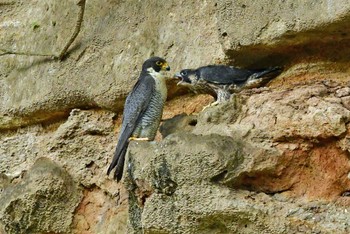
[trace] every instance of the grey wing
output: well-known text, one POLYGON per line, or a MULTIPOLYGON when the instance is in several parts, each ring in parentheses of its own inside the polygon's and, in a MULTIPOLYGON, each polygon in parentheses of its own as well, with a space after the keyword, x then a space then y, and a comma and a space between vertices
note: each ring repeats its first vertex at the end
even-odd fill
POLYGON ((147 76, 139 80, 138 81, 135 85, 132 91, 128 96, 125 105, 129 107, 128 108, 124 108, 123 117, 123 121, 128 124, 128 126, 135 128, 136 126, 137 120, 140 118, 147 108, 150 101, 155 88, 155 81, 152 77, 151 75, 147 75, 147 76))
POLYGON ((144 113, 148 106, 155 86, 155 82, 153 78, 148 74, 147 76, 143 78, 138 80, 133 89, 128 96, 126 100, 123 115, 123 120, 118 142, 114 156, 112 162, 109 167, 107 171, 107 176, 115 166, 116 168, 114 178, 117 178, 118 182, 122 176, 125 158, 126 151, 129 143, 128 139, 129 139, 136 127, 138 122, 144 113))
POLYGON ((211 65, 199 68, 198 67, 198 71, 200 78, 205 80, 208 82, 216 84, 224 84, 222 85, 231 84, 239 84, 246 81, 253 73, 252 71, 232 67, 223 65, 211 65))

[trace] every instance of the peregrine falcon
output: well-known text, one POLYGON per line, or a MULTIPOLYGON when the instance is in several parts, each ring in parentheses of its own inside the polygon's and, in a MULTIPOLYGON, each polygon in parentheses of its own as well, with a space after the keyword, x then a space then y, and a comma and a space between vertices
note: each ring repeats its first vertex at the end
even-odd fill
POLYGON ((258 70, 241 69, 224 65, 209 65, 193 69, 186 69, 182 70, 178 73, 176 73, 174 77, 180 79, 177 85, 183 85, 188 87, 196 93, 203 93, 212 95, 215 99, 214 105, 226 101, 230 99, 231 93, 235 93, 245 89, 260 87, 264 85, 281 73, 282 69, 279 67, 275 67, 258 70))
POLYGON ((125 156, 130 140, 139 140, 150 141, 154 140, 161 118, 163 110, 163 107, 167 97, 167 91, 165 77, 165 72, 170 70, 168 63, 163 59, 159 57, 152 57, 144 62, 141 73, 137 82, 127 97, 125 103, 123 114, 123 118, 118 141, 113 159, 107 171, 107 176, 115 166, 114 178, 118 181, 122 178, 125 156))

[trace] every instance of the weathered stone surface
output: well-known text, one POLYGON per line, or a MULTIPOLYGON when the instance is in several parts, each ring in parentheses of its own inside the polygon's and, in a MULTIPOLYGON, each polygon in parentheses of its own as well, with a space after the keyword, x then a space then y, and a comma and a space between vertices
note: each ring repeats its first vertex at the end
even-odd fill
POLYGON ((213 134, 242 138, 247 143, 254 145, 257 149, 244 156, 245 162, 241 172, 232 176, 226 176, 222 182, 229 186, 246 188, 252 190, 272 193, 285 191, 291 195, 304 196, 311 198, 319 197, 332 199, 337 197, 345 191, 350 190, 350 182, 347 177, 350 167, 346 144, 350 119, 350 112, 342 105, 341 100, 337 95, 337 91, 345 88, 341 86, 330 88, 320 84, 314 84, 306 86, 302 86, 297 89, 269 92, 264 92, 253 95, 248 94, 235 97, 232 102, 222 106, 214 107, 201 113, 198 118, 198 122, 192 133, 199 134, 213 134), (322 180, 322 185, 319 184, 318 180, 322 180), (343 145, 343 150, 337 145, 343 145))
MULTIPOLYGON (((125 230, 127 209, 125 204, 126 198, 126 194, 120 184, 115 183, 106 177, 106 166, 109 159, 112 155, 116 140, 116 135, 113 131, 113 119, 116 114, 106 111, 82 111, 75 108, 70 114, 69 118, 64 122, 60 122, 46 126, 40 126, 38 125, 21 129, 15 133, 11 132, 4 133, 0 135, 0 156, 2 159, 0 165, 0 172, 5 174, 3 184, 9 184, 8 177, 13 183, 21 181, 20 177, 23 171, 30 170, 31 166, 41 157, 45 157, 49 158, 55 162, 57 167, 68 172, 71 176, 70 180, 84 189, 83 200, 75 201, 75 214, 70 216, 70 221, 71 226, 65 227, 65 233, 73 232, 76 233, 109 233, 118 233, 118 231, 125 230)), ((33 220, 33 225, 35 225, 35 220, 39 220, 35 213, 31 213, 29 218, 33 220)), ((55 216, 50 217, 44 216, 48 223, 55 222, 55 216)), ((36 185, 28 184, 29 189, 35 189, 36 185)), ((54 176, 47 174, 48 179, 54 176)), ((62 207, 66 202, 62 200, 62 207)))
MULTIPOLYGON (((98 110, 85 111, 73 108, 67 120, 47 125, 34 125, 14 131, 1 132, 0 137, 0 192, 6 187, 21 180, 21 174, 29 169, 40 157, 48 157, 62 167, 72 176, 72 180, 84 189, 83 199, 77 206, 71 228, 73 233, 125 233, 128 213, 127 202, 127 195, 122 185, 117 183, 106 176, 106 168, 112 156, 117 139, 117 133, 121 120, 121 116, 108 111, 98 110)), ((189 95, 180 99, 176 98, 167 104, 164 114, 165 118, 170 118, 174 115, 185 112, 189 114, 202 109, 211 98, 189 95), (184 100, 191 101, 183 104, 184 100), (175 103, 176 108, 170 103, 175 103)))
MULTIPOLYGON (((350 121, 350 112, 342 103, 340 98, 336 97, 336 93, 332 93, 334 88, 330 89, 326 86, 321 84, 310 84, 301 86, 297 89, 271 92, 265 92, 249 97, 249 92, 245 95, 236 97, 232 103, 212 109, 201 114, 199 123, 203 123, 203 127, 197 124, 196 132, 203 133, 205 127, 207 133, 215 132, 219 134, 221 133, 215 130, 216 126, 221 125, 234 124, 231 126, 231 132, 222 132, 222 134, 233 135, 238 131, 250 138, 259 138, 266 141, 267 139, 277 142, 284 139, 294 138, 309 139, 313 138, 320 139, 326 139, 335 136, 339 136, 347 132, 347 125, 350 121), (235 113, 231 110, 235 108, 235 113), (208 123, 211 127, 208 129, 208 123)), ((337 90, 343 89, 339 86, 337 90)))
POLYGON ((96 187, 84 191, 84 197, 79 205, 76 210, 72 226, 73 232, 77 234, 84 233, 106 233, 111 234, 126 233, 126 223, 128 216, 128 211, 125 206, 120 206, 116 210, 117 203, 112 199, 114 198, 103 192, 102 193, 100 188, 96 187))
POLYGON ((226 55, 236 63, 241 65, 262 66, 271 62, 278 63, 286 63, 287 61, 304 59, 309 56, 315 56, 316 54, 320 57, 329 58, 340 58, 348 53, 349 28, 345 26, 350 22, 350 8, 348 0, 332 1, 322 0, 317 2, 296 2, 292 0, 282 1, 275 0, 271 1, 265 0, 257 2, 255 1, 228 1, 224 0, 217 3, 217 23, 220 40, 226 55), (339 48, 336 53, 334 53, 335 48, 339 48))
MULTIPOLYGON (((102 4, 96 0, 87 2, 83 27, 67 58, 61 62, 39 57, 8 55, 0 57, 0 129, 14 128, 39 122, 65 118, 72 108, 106 108, 112 110, 121 110, 125 96, 135 82, 143 61, 153 54, 166 57, 172 68, 172 73, 184 67, 195 67, 212 63, 222 62, 255 67, 292 64, 304 62, 306 58, 317 58, 316 63, 319 71, 324 67, 323 60, 331 63, 326 69, 345 73, 348 64, 345 59, 349 51, 348 39, 349 5, 347 0, 333 2, 324 0, 318 3, 301 2, 297 4, 292 1, 243 1, 220 1, 216 2, 180 1, 161 2, 147 1, 132 1, 124 2, 108 1, 102 4)), ((0 23, 1 29, 7 32, 0 35, 0 49, 31 53, 58 54, 73 31, 79 9, 74 0, 66 1, 62 3, 49 0, 32 0, 0 5, 3 14, 0 23)), ((170 97, 178 90, 172 81, 170 97)), ((291 73, 301 73, 299 69, 291 73)))
POLYGON ((23 178, 18 184, 6 186, 0 196, 0 215, 1 225, 6 233, 46 233, 50 232, 61 233, 68 232, 73 218, 73 212, 79 203, 82 196, 81 191, 70 175, 59 166, 47 158, 40 158, 35 163, 25 174, 23 178))
MULTIPOLYGON (((333 2, 324 0, 317 3, 309 2, 300 2, 296 3, 293 1, 266 1, 257 2, 251 1, 218 1, 218 14, 219 24, 221 27, 222 33, 226 32, 228 37, 232 37, 231 41, 236 43, 232 46, 237 47, 254 44, 272 44, 280 41, 285 37, 291 41, 302 43, 304 42, 290 36, 299 32, 321 27, 334 22, 345 21, 349 15, 350 9, 348 1, 344 0, 333 2), (235 21, 232 20, 235 17, 235 21)), ((306 40, 314 40, 313 35, 306 36, 299 34, 306 40)), ((340 27, 339 34, 350 29, 340 27)), ((317 33, 323 34, 324 32, 316 31, 308 33, 317 33)), ((329 38, 318 38, 320 40, 331 39, 329 38)))
MULTIPOLYGON (((131 144, 128 156, 130 160, 128 178, 124 180, 128 185, 130 196, 130 233, 139 233, 141 230, 146 233, 296 233, 300 232, 345 233, 349 230, 349 220, 346 207, 340 207, 322 202, 309 203, 302 200, 293 200, 278 193, 269 195, 239 189, 239 187, 246 189, 244 185, 231 189, 231 184, 223 182, 228 178, 239 177, 242 171, 249 171, 249 164, 254 164, 253 159, 249 157, 249 145, 241 140, 212 134, 204 136, 182 133, 175 133, 166 138, 160 143, 135 143, 131 144), (170 193, 163 192, 173 188, 170 193)), ((259 162, 262 168, 266 167, 267 163, 259 162)), ((319 173, 319 181, 325 181, 319 173)), ((267 175, 266 170, 261 176, 267 175)), ((262 182, 259 185, 269 185, 262 182)), ((315 190, 315 186, 308 189, 315 190)), ((344 198, 339 198, 340 203, 344 198)), ((336 167, 330 170, 336 171, 336 167)), ((260 190, 255 187, 253 190, 260 190)), ((315 185, 320 186, 319 182, 315 185)), ((249 180, 243 181, 249 183, 249 180)))
MULTIPOLYGON (((188 189, 200 183, 203 187, 212 180, 217 180, 227 171, 233 171, 240 165, 243 160, 242 155, 242 143, 236 142, 230 138, 217 135, 199 136, 181 133, 170 136, 159 144, 141 143, 132 143, 129 153, 132 157, 129 166, 129 179, 127 180, 129 189, 134 184, 136 191, 130 191, 138 196, 138 200, 129 199, 130 205, 134 214, 138 210, 143 210, 142 216, 130 216, 130 222, 134 229, 138 230, 141 226, 136 226, 142 224, 143 227, 148 225, 147 219, 157 220, 156 211, 158 206, 148 208, 147 203, 151 198, 148 196, 153 192, 162 196, 166 197, 178 194, 178 189, 188 189)), ((168 233, 177 229, 175 223, 176 217, 171 217, 172 213, 165 210, 170 214, 163 213, 165 218, 163 225, 169 228, 168 233)), ((189 201, 187 196, 182 198, 183 202, 189 201)), ((158 202, 164 203, 169 203, 162 199, 158 202)), ((180 234, 184 230, 179 227, 180 234)), ((134 196, 130 195, 131 199, 134 196)))
MULTIPOLYGON (((211 63, 220 58, 224 58, 215 29, 215 22, 214 5, 204 2, 172 1, 174 2, 134 1, 123 2, 113 1, 102 2, 95 0, 86 3, 86 11, 82 30, 66 60, 60 62, 34 57, 9 55, 0 57, 0 128, 14 128, 32 123, 39 122, 66 117, 72 108, 86 108, 97 107, 120 111, 126 95, 136 81, 143 61, 152 55, 163 56, 167 58, 173 72, 180 68, 181 64, 196 66, 205 63, 211 63), (194 15, 192 11, 183 11, 183 7, 191 9, 200 8, 194 15), (212 56, 202 57, 202 49, 212 56), (177 56, 180 54, 190 54, 190 56, 177 56)), ((78 1, 69 0, 63 3, 49 0, 38 1, 33 0, 7 6, 9 11, 5 11, 0 22, 6 33, 0 36, 0 48, 16 51, 51 53, 58 54, 73 31, 79 8, 74 4, 78 1), (27 14, 21 12, 28 12, 29 8, 31 13, 27 14)))

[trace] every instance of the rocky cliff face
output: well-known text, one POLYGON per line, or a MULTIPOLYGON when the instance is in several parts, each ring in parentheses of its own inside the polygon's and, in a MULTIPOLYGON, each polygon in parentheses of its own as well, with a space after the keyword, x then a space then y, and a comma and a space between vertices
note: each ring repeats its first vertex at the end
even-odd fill
MULTIPOLYGON (((349 38, 350 6, 348 1, 321 1, 308 3, 291 1, 157 1, 92 1, 87 1, 82 30, 65 60, 60 61, 34 56, 2 54, 0 61, 0 233, 257 233, 349 233, 350 154, 350 75, 349 38), (209 96, 192 94, 180 89, 169 79, 169 99, 165 107, 162 124, 156 142, 131 142, 127 156, 130 163, 123 182, 118 184, 104 174, 113 154, 121 119, 121 113, 125 96, 135 82, 142 62, 151 55, 166 57, 174 72, 185 67, 195 67, 212 63, 221 63, 255 68, 280 65, 285 71, 265 88, 244 91, 234 96, 230 102, 202 111, 202 107, 213 100, 209 96)), ((15 52, 58 54, 73 31, 78 10, 77 1, 0 1, 1 20, 0 49, 15 52)))

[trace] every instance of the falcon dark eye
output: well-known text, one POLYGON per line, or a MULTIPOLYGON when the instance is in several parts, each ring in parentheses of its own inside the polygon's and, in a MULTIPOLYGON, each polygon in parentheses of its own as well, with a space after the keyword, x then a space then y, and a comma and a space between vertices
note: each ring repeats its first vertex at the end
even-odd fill
POLYGON ((187 74, 187 72, 186 71, 181 71, 180 73, 182 76, 186 76, 187 74))
POLYGON ((156 65, 161 66, 163 65, 163 62, 159 61, 158 62, 157 60, 156 65))

